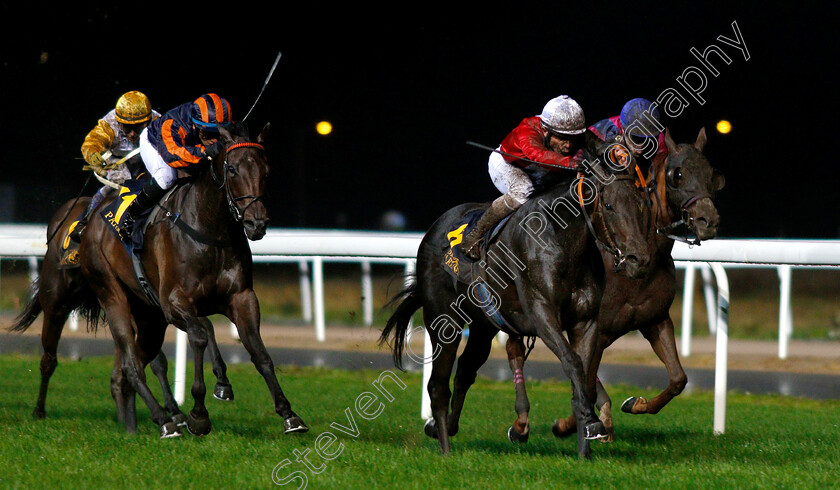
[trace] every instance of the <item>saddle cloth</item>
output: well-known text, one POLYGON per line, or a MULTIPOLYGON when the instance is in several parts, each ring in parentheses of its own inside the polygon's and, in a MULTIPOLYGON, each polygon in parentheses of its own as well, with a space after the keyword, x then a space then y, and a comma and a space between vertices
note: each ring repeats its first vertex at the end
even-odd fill
MULTIPOLYGON (((473 230, 486 209, 480 208, 465 212, 454 228, 446 232, 446 238, 449 244, 443 258, 442 265, 455 281, 470 285, 474 280, 482 277, 481 272, 483 268, 478 263, 483 261, 473 259, 462 253, 459 245, 463 242, 464 237, 473 230)), ((480 241, 478 245, 481 251, 480 256, 484 256, 489 243, 501 230, 510 218, 506 217, 485 235, 480 241)))
MULTIPOLYGON (((133 201, 142 188, 144 183, 142 180, 130 179, 125 181, 119 191, 119 195, 99 213, 105 222, 108 228, 119 238, 121 229, 125 221, 125 210, 133 201)), ((143 242, 143 229, 151 211, 151 209, 144 211, 141 216, 136 217, 132 233, 131 243, 124 243, 130 254, 132 254, 132 250, 141 250, 143 242)))
MULTIPOLYGON (((482 309, 489 320, 501 329, 513 329, 510 325, 494 306, 491 298, 492 294, 485 281, 483 271, 485 267, 484 261, 472 259, 461 252, 459 245, 463 242, 463 238, 472 231, 486 209, 482 208, 467 211, 452 230, 446 232, 446 238, 449 244, 442 260, 442 266, 449 274, 455 283, 461 283, 474 286, 482 309)), ((481 252, 480 256, 484 258, 488 245, 501 230, 507 222, 509 217, 506 217, 497 225, 481 238, 479 245, 481 252)))

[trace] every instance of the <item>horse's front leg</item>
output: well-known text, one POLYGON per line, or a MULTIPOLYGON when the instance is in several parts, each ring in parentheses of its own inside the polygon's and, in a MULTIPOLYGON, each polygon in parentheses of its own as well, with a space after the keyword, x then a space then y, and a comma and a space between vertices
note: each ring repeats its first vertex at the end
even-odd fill
POLYGON ((281 388, 274 369, 274 364, 267 351, 259 332, 260 322, 259 303, 252 289, 247 289, 233 295, 230 302, 227 316, 236 326, 244 346, 249 353, 252 362, 257 370, 263 377, 273 398, 276 413, 284 419, 284 433, 305 432, 310 429, 292 409, 281 388))
POLYGON ((191 298, 181 290, 170 294, 164 308, 168 313, 168 322, 187 333, 188 340, 194 356, 194 380, 190 391, 194 401, 193 409, 188 413, 186 422, 188 430, 194 435, 201 436, 208 434, 212 428, 205 402, 206 388, 204 377, 204 354, 208 344, 208 335, 206 326, 198 315, 191 298))
MULTIPOLYGON (((614 426, 611 411, 611 400, 598 377, 598 370, 603 356, 603 352, 610 342, 600 335, 597 322, 591 320, 578 323, 569 335, 574 350, 580 357, 586 371, 587 395, 594 400, 599 413, 599 418, 603 423, 607 433, 606 437, 598 438, 602 442, 612 442, 614 438, 614 426)), ((552 430, 555 436, 562 437, 569 435, 576 430, 574 416, 568 418, 555 421, 552 430)))
POLYGON ((683 391, 687 383, 687 376, 680 363, 675 340, 672 319, 668 317, 663 321, 640 330, 648 341, 656 354, 666 367, 669 377, 669 386, 657 396, 650 400, 640 397, 631 397, 624 401, 621 407, 623 412, 635 414, 656 414, 668 403, 683 391))
POLYGON ((226 374, 227 368, 218 346, 215 335, 214 327, 208 318, 202 317, 200 320, 204 325, 208 335, 208 342, 207 347, 212 365, 213 372, 217 380, 213 394, 214 398, 224 401, 234 401, 234 396, 232 386, 226 374))
POLYGON ((551 303, 536 297, 529 306, 539 336, 547 346, 560 359, 564 372, 571 381, 572 395, 572 410, 575 415, 578 429, 578 453, 581 458, 589 458, 588 440, 606 438, 608 434, 604 425, 595 415, 593 397, 588 387, 587 372, 580 357, 572 348, 569 342, 563 334, 560 322, 560 312, 551 303))
POLYGON ((515 335, 510 335, 507 340, 506 345, 506 351, 511 371, 513 375, 513 379, 516 397, 515 400, 515 410, 517 414, 517 418, 508 430, 508 437, 511 442, 515 442, 524 443, 528 441, 529 435, 529 419, 530 403, 527 394, 523 369, 525 360, 525 347, 522 337, 515 335))

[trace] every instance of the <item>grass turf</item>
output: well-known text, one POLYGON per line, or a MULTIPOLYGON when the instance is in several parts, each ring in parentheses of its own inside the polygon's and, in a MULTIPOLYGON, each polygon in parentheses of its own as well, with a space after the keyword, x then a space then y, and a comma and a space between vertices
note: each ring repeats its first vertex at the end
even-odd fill
MULTIPOLYGON (((421 375, 392 370, 406 386, 403 391, 394 381, 382 381, 383 392, 372 385, 385 371, 346 371, 278 366, 279 379, 294 408, 312 428, 307 434, 283 435, 281 419, 275 414, 264 381, 249 364, 229 366, 236 399, 232 404, 207 399, 214 430, 207 436, 160 440, 145 406, 138 400, 138 434, 129 435, 118 425, 109 391, 110 358, 62 359, 52 380, 45 420, 35 420, 30 416, 39 383, 38 358, 7 355, 0 358, 0 488, 266 488, 276 486, 318 488, 535 488, 631 486, 689 488, 822 488, 835 486, 840 466, 840 401, 816 401, 785 397, 729 394, 726 434, 712 435, 713 394, 698 391, 679 396, 657 416, 630 416, 615 410, 617 441, 611 444, 594 443, 590 461, 578 461, 573 439, 556 440, 548 430, 553 419, 569 411, 569 382, 530 382, 532 433, 527 445, 511 445, 504 434, 514 417, 512 385, 480 378, 468 396, 460 433, 454 438, 452 455, 441 457, 436 441, 424 437, 419 416, 421 375)), ((654 391, 615 385, 610 388, 615 405, 629 395, 654 395, 654 391)), ((157 395, 160 391, 155 380, 150 385, 157 395)), ((209 387, 215 380, 208 370, 209 387)), ((193 406, 189 394, 185 409, 193 406)))

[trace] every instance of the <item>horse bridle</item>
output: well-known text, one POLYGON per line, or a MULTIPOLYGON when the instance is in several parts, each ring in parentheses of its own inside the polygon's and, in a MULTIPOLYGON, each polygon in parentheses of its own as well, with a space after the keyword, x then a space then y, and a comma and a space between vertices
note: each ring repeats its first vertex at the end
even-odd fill
MULTIPOLYGON (((701 241, 698 237, 697 231, 694 225, 694 221, 689 214, 689 208, 702 198, 707 196, 694 195, 686 199, 679 207, 680 219, 662 226, 658 224, 659 213, 654 214, 656 233, 669 239, 682 242, 691 245, 700 245, 701 241), (674 231, 682 227, 686 228, 684 235, 674 233, 674 231)), ((648 195, 653 195, 658 200, 656 176, 656 172, 651 172, 651 177, 646 188, 648 195)), ((666 175, 666 187, 676 189, 668 180, 666 175)), ((666 158, 666 174, 668 171, 668 161, 666 158)))
MULTIPOLYGON (((586 209, 582 194, 582 190, 583 178, 581 177, 578 184, 578 200, 588 228, 596 243, 612 255, 614 259, 614 271, 617 271, 626 260, 626 256, 615 243, 612 234, 608 228, 605 220, 601 219, 603 237, 604 235, 606 242, 600 238, 594 227, 590 216, 586 209)), ((628 173, 624 174, 614 175, 615 179, 612 182, 616 180, 636 180, 636 177, 628 173)), ((644 179, 638 166, 636 166, 636 171, 642 187, 644 187, 644 179)), ((596 199, 600 202, 600 196, 596 199)), ((646 200, 649 206, 650 201, 646 200)))
POLYGON ((228 181, 228 174, 232 169, 235 173, 234 167, 228 162, 228 158, 232 150, 244 148, 257 148, 263 151, 265 150, 261 144, 250 142, 235 143, 227 147, 222 170, 223 177, 220 181, 215 172, 214 165, 210 165, 211 176, 213 180, 218 186, 218 190, 224 190, 227 201, 228 207, 234 219, 238 222, 243 221, 244 215, 249 207, 258 201, 262 200, 263 196, 246 195, 242 196, 234 197, 230 188, 228 181), (238 202, 247 199, 251 200, 241 211, 237 205, 238 202))

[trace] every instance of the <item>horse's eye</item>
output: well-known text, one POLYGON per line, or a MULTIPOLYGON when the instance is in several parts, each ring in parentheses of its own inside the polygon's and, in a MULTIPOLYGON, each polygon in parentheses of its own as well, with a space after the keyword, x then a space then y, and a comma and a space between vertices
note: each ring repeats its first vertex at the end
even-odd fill
POLYGON ((231 165, 228 166, 228 171, 230 175, 235 175, 236 173, 236 168, 231 165))
POLYGON ((611 204, 607 203, 605 205, 605 209, 608 210, 612 210, 613 208, 611 204))
POLYGON ((670 186, 675 188, 680 186, 682 178, 681 169, 678 167, 669 170, 667 174, 667 184, 670 186))

